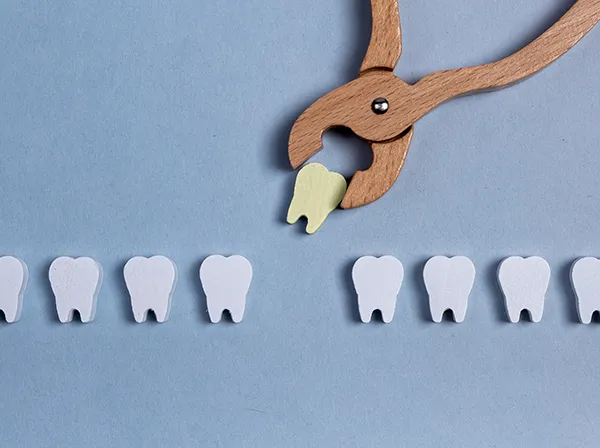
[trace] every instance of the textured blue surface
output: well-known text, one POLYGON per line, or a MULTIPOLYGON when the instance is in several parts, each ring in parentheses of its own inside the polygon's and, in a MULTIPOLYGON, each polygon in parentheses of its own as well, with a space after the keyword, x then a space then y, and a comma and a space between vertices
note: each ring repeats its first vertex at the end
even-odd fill
MULTIPOLYGON (((230 1, 0 0, 0 252, 23 257, 32 274, 20 323, 0 326, 0 427, 3 447, 268 447, 591 447, 600 436, 600 327, 578 325, 568 280, 568 266, 577 255, 600 255, 600 126, 600 29, 596 29, 569 54, 537 76, 509 89, 450 102, 419 121, 404 172, 387 196, 364 209, 334 213, 314 237, 283 223, 295 176, 286 163, 286 140, 293 120, 315 98, 355 76, 368 42, 370 24, 368 0, 230 1), (167 254, 179 265, 180 277, 169 323, 134 325, 121 275, 122 265, 132 254, 167 254), (103 263, 105 279, 94 324, 57 324, 46 274, 50 261, 58 255, 89 255, 103 263), (243 324, 210 325, 197 275, 201 259, 212 253, 240 253, 252 260, 255 275, 243 324), (514 254, 546 256, 554 271, 541 324, 507 324, 494 274, 500 258, 514 254), (479 270, 465 324, 430 324, 420 273, 427 258, 436 254, 467 254, 479 270), (351 262, 365 254, 394 254, 404 262, 407 274, 393 324, 359 325, 350 277, 351 262)), ((569 0, 401 2, 405 48, 397 72, 411 82, 434 70, 492 61, 526 44, 570 6, 569 0)), ((347 175, 369 164, 366 148, 356 138, 327 134, 325 150, 315 159, 347 175)))

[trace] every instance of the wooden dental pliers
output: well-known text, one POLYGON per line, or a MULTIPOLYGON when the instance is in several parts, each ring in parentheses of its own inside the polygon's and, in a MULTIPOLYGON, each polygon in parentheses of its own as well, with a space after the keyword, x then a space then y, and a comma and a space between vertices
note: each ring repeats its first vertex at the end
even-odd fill
POLYGON ((322 148, 322 134, 331 127, 347 127, 371 146, 374 161, 368 170, 356 172, 341 203, 342 208, 353 208, 368 204, 382 197, 395 182, 403 166, 412 137, 414 123, 438 105, 458 96, 506 86, 536 73, 567 52, 594 27, 600 18, 600 0, 578 0, 565 15, 537 39, 519 51, 499 61, 483 65, 431 73, 412 86, 392 73, 401 55, 401 30, 397 0, 371 0, 373 22, 371 40, 357 79, 334 90, 317 100, 295 121, 289 140, 288 153, 292 168, 298 168, 322 148))

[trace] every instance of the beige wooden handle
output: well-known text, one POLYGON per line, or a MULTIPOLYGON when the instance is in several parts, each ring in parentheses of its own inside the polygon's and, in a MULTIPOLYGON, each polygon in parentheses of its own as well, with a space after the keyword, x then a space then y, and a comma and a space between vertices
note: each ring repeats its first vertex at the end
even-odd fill
POLYGON ((397 0, 371 0, 372 20, 372 32, 369 46, 361 67, 361 73, 374 69, 381 69, 393 71, 401 55, 402 47, 401 31, 398 4, 397 0))
POLYGON ((507 86, 530 76, 543 69, 556 60, 569 50, 587 34, 597 23, 600 19, 600 0, 579 0, 574 5, 563 17, 537 39, 519 51, 504 59, 489 64, 452 70, 436 72, 426 76, 413 86, 419 96, 424 99, 428 98, 424 103, 423 114, 440 104, 456 96, 507 86))
MULTIPOLYGON (((534 74, 547 66, 564 54, 586 35, 600 21, 600 0, 579 0, 550 28, 533 42, 507 58, 490 64, 436 72, 426 76, 414 85, 409 85, 389 72, 379 71, 371 71, 322 98, 319 103, 329 105, 328 115, 321 114, 330 124, 349 127, 362 138, 369 141, 383 142, 395 138, 437 106, 457 96, 507 86, 534 74), (391 108, 385 115, 374 115, 368 106, 375 97, 385 97, 389 102, 391 108)), ((307 117, 316 116, 316 111, 307 111, 307 117)))

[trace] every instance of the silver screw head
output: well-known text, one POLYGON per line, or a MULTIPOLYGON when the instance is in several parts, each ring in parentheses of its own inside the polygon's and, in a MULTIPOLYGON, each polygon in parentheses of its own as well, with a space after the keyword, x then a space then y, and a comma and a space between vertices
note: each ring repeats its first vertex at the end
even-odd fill
POLYGON ((374 113, 379 115, 384 114, 389 110, 389 102, 384 98, 378 98, 373 101, 372 106, 372 110, 374 113))

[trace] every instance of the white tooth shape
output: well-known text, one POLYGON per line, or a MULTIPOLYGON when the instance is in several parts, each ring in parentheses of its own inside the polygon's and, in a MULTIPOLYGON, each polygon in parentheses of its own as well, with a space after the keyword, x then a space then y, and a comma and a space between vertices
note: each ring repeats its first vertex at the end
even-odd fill
POLYGON ((394 315, 397 299, 404 277, 404 271, 402 263, 393 256, 385 256, 378 258, 371 256, 365 256, 358 259, 355 263, 352 270, 352 277, 358 297, 359 314, 363 323, 371 322, 373 312, 377 309, 381 311, 383 322, 390 323, 394 315))
POLYGON ((443 256, 435 256, 426 263, 423 274, 425 285, 429 295, 430 309, 433 321, 437 323, 442 321, 444 312, 448 309, 452 310, 455 322, 460 323, 464 321, 466 315, 469 297, 475 278, 475 267, 469 258, 462 256, 458 256, 450 258, 443 256))
POLYGON ((587 257, 576 260, 571 269, 571 283, 576 297, 577 309, 580 322, 584 324, 590 324, 594 311, 600 311, 600 259, 592 257, 587 257))
POLYGON ((211 255, 204 260, 200 268, 199 275, 206 297, 209 316, 212 323, 220 322, 224 310, 229 310, 233 323, 239 323, 243 319, 246 302, 246 297, 253 275, 252 266, 246 258, 240 255, 225 257, 221 255, 211 255))
POLYGON ((27 286, 28 276, 28 268, 24 261, 18 258, 11 256, 4 256, 0 258, 0 308, 3 312, 7 323, 12 323, 19 320, 22 308, 23 295, 27 286))
POLYGON ((83 323, 91 322, 95 316, 97 297, 101 287, 102 279, 102 269, 99 263, 88 257, 74 258, 63 256, 52 261, 49 270, 49 280, 54 294, 58 317, 61 323, 71 322, 74 310, 78 310, 83 323))
POLYGON ((170 312, 172 299, 178 276, 176 265, 167 257, 159 255, 148 258, 139 256, 132 257, 125 265, 123 270, 125 282, 131 298, 132 311, 136 322, 141 323, 146 321, 149 309, 154 312, 157 322, 162 323, 168 320, 170 312))
POLYGON ((301 216, 306 216, 307 222, 306 232, 311 235, 318 230, 331 212, 337 208, 346 193, 347 186, 345 178, 340 174, 330 171, 322 165, 317 163, 310 163, 302 168, 299 172, 296 180, 293 197, 288 211, 287 220, 288 224, 295 224, 301 216))
POLYGON ((501 262, 498 269, 498 280, 505 298, 506 310, 511 323, 517 323, 520 319, 520 315, 523 309, 528 311, 531 321, 537 323, 542 319, 545 297, 551 273, 550 267, 544 259, 537 256, 526 258, 512 256, 501 262))

